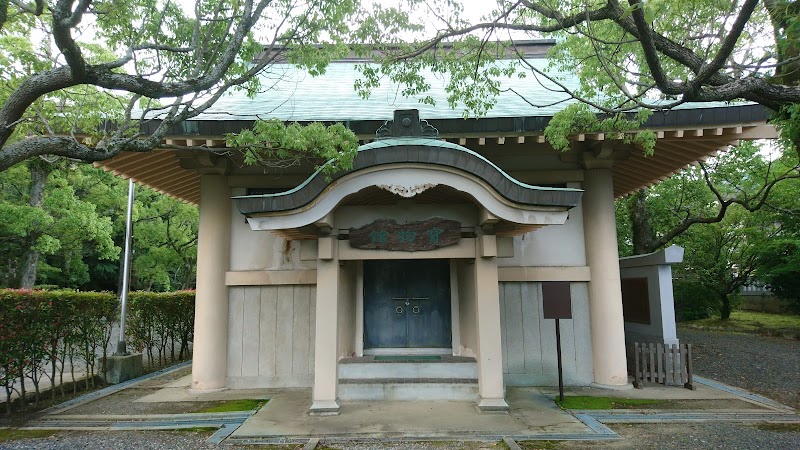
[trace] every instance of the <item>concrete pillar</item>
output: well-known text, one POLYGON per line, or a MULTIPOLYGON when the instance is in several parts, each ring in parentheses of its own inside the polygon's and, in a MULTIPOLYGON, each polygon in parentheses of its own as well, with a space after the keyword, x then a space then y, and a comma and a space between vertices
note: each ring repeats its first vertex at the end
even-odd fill
POLYGON ((319 238, 317 269, 315 349, 314 364, 314 384, 312 392, 312 404, 309 412, 314 415, 335 415, 340 413, 340 404, 338 398, 338 327, 339 317, 338 298, 340 269, 336 250, 338 242, 334 238, 328 237, 319 238))
POLYGON ((476 326, 478 346, 478 353, 479 409, 483 411, 507 411, 509 407, 504 398, 504 389, 502 359, 502 347, 498 276, 496 256, 496 239, 494 235, 483 235, 478 240, 478 254, 475 260, 475 282, 476 326))
POLYGON ((192 389, 199 391, 209 391, 223 389, 226 382, 228 315, 228 292, 225 282, 225 274, 230 264, 230 252, 231 196, 226 177, 221 175, 201 175, 199 218, 197 276, 192 373, 192 389))
POLYGON ((624 329, 619 262, 611 168, 594 168, 585 171, 584 191, 582 203, 583 211, 585 243, 587 263, 590 269, 589 297, 591 332, 595 383, 601 387, 616 388, 629 386, 627 375, 624 329))

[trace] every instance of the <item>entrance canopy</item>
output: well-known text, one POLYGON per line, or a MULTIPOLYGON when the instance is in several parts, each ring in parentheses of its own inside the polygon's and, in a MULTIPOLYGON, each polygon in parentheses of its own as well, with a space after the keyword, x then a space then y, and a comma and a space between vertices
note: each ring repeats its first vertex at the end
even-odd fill
POLYGON ((435 202, 446 203, 449 199, 453 202, 469 197, 491 216, 499 234, 511 235, 523 233, 539 226, 565 223, 568 210, 578 205, 583 191, 570 188, 535 186, 518 181, 481 155, 457 144, 423 136, 431 127, 419 119, 417 110, 396 111, 392 132, 386 132, 394 135, 360 147, 352 169, 328 177, 319 170, 294 189, 279 193, 233 197, 238 210, 247 217, 253 230, 280 230, 296 239, 317 237, 317 233, 311 228, 303 228, 316 223, 332 212, 341 203, 359 197, 364 204, 372 204, 380 194, 376 190, 386 191, 397 198, 414 198, 430 190, 436 191, 435 202))

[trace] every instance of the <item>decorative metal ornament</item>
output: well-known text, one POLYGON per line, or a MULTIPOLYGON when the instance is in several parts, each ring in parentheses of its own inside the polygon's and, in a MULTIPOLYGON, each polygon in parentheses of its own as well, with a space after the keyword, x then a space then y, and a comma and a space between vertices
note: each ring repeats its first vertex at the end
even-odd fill
POLYGON ((419 118, 419 111, 415 109, 410 110, 399 110, 395 111, 393 120, 388 120, 376 130, 376 139, 394 138, 401 137, 417 137, 438 138, 439 134, 438 130, 426 121, 419 118))
POLYGON ((425 184, 417 185, 413 186, 395 185, 375 185, 379 188, 400 196, 406 198, 411 198, 427 190, 437 186, 439 184, 433 183, 427 183, 425 184))

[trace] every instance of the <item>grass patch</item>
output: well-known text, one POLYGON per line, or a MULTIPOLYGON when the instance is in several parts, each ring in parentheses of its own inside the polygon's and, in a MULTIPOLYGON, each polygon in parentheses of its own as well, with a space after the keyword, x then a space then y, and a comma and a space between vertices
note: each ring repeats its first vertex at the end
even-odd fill
POLYGON ((713 318, 697 320, 683 323, 686 327, 694 328, 766 335, 779 335, 800 336, 800 315, 782 314, 777 314, 749 311, 733 311, 729 320, 722 320, 717 318, 713 318))
MULTIPOLYGON (((304 448, 304 444, 259 444, 258 447, 259 450, 300 450, 304 448)), ((320 444, 314 450, 334 450, 327 447, 325 447, 320 444)))
POLYGON ((23 439, 46 438, 58 433, 58 430, 23 430, 10 428, 12 429, 0 429, 0 443, 23 439))
POLYGON ((231 412, 249 411, 260 408, 269 401, 266 399, 243 399, 241 400, 234 400, 225 402, 221 404, 217 405, 197 411, 199 413, 208 413, 231 412))
POLYGON ((179 428, 175 429, 175 431, 180 432, 187 432, 208 433, 212 433, 217 431, 220 429, 217 427, 189 427, 187 428, 179 428))
POLYGON ((605 397, 579 396, 565 396, 562 403, 557 397, 554 402, 564 409, 587 410, 624 409, 634 408, 638 406, 649 405, 647 406, 667 403, 663 400, 641 399, 632 399, 605 397))
POLYGON ((778 432, 793 432, 800 433, 800 423, 762 423, 754 426, 760 430, 778 432))
POLYGON ((520 447, 526 450, 548 450, 557 449, 561 448, 562 441, 536 440, 532 440, 528 441, 519 441, 517 442, 520 447))

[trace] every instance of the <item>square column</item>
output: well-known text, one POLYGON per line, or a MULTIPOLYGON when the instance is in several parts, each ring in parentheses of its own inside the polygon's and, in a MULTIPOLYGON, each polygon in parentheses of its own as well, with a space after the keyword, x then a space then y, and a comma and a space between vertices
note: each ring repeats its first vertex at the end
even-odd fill
POLYGON ((314 415, 338 415, 341 408, 338 398, 338 299, 340 270, 337 252, 337 241, 331 237, 318 238, 317 284, 316 293, 316 323, 314 369, 314 383, 312 393, 312 404, 309 412, 314 415))
POLYGON ((502 344, 499 296, 499 287, 496 254, 496 237, 492 235, 483 235, 478 238, 478 254, 474 262, 475 279, 476 325, 478 349, 478 365, 479 401, 478 408, 482 411, 507 411, 509 407, 504 398, 504 387, 502 361, 502 344))
POLYGON ((231 196, 226 177, 221 175, 203 175, 200 179, 200 195, 196 296, 191 389, 198 391, 213 391, 223 389, 226 383, 227 365, 228 311, 228 290, 225 284, 225 274, 230 265, 231 217, 231 196))

